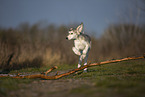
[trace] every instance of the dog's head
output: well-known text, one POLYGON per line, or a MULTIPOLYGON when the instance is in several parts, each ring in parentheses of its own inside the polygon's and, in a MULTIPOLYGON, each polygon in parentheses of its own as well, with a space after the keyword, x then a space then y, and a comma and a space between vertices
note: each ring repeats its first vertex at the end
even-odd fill
POLYGON ((69 32, 68 30, 69 35, 65 38, 69 40, 76 39, 79 34, 80 36, 81 31, 82 33, 83 27, 83 23, 81 23, 78 27, 74 29, 72 28, 70 28, 69 32))

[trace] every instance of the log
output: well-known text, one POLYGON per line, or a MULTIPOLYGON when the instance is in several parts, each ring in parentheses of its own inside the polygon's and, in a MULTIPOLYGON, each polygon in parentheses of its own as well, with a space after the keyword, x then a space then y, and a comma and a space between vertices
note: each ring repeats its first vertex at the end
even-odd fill
POLYGON ((129 57, 121 59, 112 60, 96 63, 94 63, 80 67, 81 68, 77 68, 66 73, 61 74, 53 76, 47 76, 47 72, 48 73, 57 68, 58 67, 53 67, 47 71, 45 72, 45 76, 44 74, 40 74, 28 75, 24 76, 26 75, 22 76, 21 75, 19 76, 20 75, 14 76, 4 75, 0 75, 0 77, 4 77, 19 78, 25 78, 32 79, 37 78, 46 79, 50 79, 48 80, 63 78, 61 77, 67 76, 76 72, 83 70, 85 68, 96 66, 102 65, 106 64, 119 62, 123 61, 132 60, 141 59, 145 58, 145 56, 141 56, 139 57, 129 57))

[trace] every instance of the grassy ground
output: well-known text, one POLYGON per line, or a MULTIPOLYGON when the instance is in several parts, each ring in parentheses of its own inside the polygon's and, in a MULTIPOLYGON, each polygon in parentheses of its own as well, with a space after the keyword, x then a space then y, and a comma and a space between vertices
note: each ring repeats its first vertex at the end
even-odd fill
MULTIPOLYGON (((78 72, 78 74, 74 74, 57 80, 51 80, 31 79, 20 79, 4 78, 0 78, 0 97, 6 97, 4 96, 11 97, 26 97, 24 96, 31 97, 38 97, 36 96, 43 97, 58 97, 56 96, 63 97, 114 97, 145 97, 145 61, 143 58, 142 60, 138 60, 128 61, 116 63, 108 64, 100 66, 90 67, 87 73, 78 72)), ((12 71, 10 72, 11 74, 21 72, 22 74, 31 73, 36 73, 45 71, 49 68, 44 67, 42 68, 31 68, 12 71)), ((61 71, 59 73, 67 72, 69 70, 73 69, 77 67, 76 65, 60 65, 57 70, 53 70, 55 71, 49 75, 54 75, 57 71, 61 71)))

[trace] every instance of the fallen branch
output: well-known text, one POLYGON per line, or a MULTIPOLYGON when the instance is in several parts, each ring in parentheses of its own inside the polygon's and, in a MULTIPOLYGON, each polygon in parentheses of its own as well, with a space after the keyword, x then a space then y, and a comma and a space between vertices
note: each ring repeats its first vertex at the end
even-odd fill
POLYGON ((59 67, 55 66, 45 72, 43 73, 46 75, 52 71, 53 70, 58 68, 59 67))
POLYGON ((124 61, 130 60, 141 59, 145 58, 145 56, 142 56, 138 57, 129 57, 121 59, 113 60, 106 61, 98 63, 94 63, 87 65, 81 67, 70 71, 66 73, 61 74, 53 76, 47 76, 47 73, 51 72, 52 70, 57 68, 58 67, 53 67, 47 71, 46 70, 45 75, 43 74, 27 75, 26 76, 24 75, 25 76, 20 75, 14 76, 4 75, 0 75, 0 77, 4 77, 19 78, 27 78, 31 79, 35 78, 50 79, 58 79, 65 76, 69 75, 82 70, 85 68, 92 67, 92 66, 96 66, 106 64, 119 62, 124 61))

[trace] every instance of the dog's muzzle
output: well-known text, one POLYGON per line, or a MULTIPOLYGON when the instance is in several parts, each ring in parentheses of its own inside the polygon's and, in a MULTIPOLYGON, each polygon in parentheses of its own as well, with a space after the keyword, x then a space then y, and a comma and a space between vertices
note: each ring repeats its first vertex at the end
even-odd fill
POLYGON ((68 40, 68 37, 65 38, 68 40))

